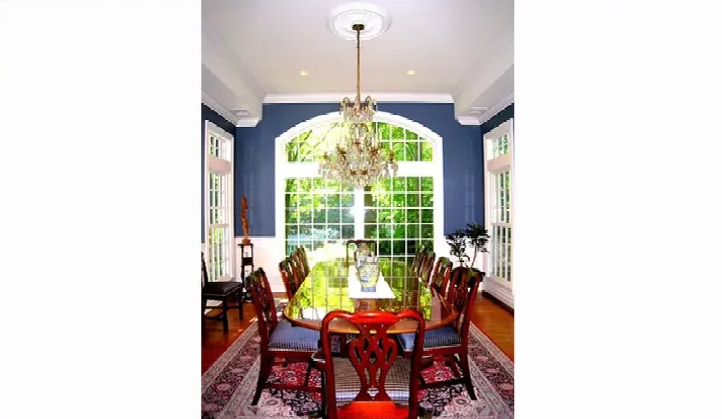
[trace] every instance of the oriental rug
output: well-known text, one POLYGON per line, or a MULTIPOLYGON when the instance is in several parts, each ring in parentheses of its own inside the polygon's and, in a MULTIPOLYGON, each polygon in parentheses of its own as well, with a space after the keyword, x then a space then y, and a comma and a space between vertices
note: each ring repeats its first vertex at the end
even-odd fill
MULTIPOLYGON (((321 395, 285 390, 265 389, 257 406, 250 405, 255 390, 260 360, 259 337, 257 333, 257 324, 255 320, 202 377, 202 407, 201 418, 206 419, 238 419, 245 418, 266 419, 282 417, 307 418, 307 413, 319 411, 321 395)), ((512 419, 514 415, 514 364, 494 343, 475 326, 471 323, 469 339, 470 369, 477 397, 476 402, 470 399, 463 385, 457 385, 419 391, 419 403, 423 417, 495 419, 512 419)), ((269 381, 293 383, 304 381, 305 364, 291 364, 286 367, 274 367, 269 381)), ((436 364, 422 372, 426 381, 443 380, 454 376, 449 368, 441 364, 436 364)), ((313 370, 310 383, 317 385, 321 382, 317 371, 313 370)))

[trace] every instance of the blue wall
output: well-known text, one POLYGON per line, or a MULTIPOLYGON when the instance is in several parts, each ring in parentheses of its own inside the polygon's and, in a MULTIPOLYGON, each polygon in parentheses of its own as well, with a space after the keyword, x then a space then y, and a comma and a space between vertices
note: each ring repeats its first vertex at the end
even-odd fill
MULTIPOLYGON (((443 137, 444 181, 444 233, 464 227, 468 222, 483 222, 483 185, 482 180, 483 162, 480 148, 481 126, 464 126, 455 121, 453 104, 429 104, 381 103, 378 110, 403 116, 425 126, 443 137)), ((321 104, 267 104, 263 106, 263 118, 255 128, 236 128, 235 167, 235 195, 238 199, 245 195, 248 201, 249 236, 275 236, 275 181, 274 177, 275 155, 275 139, 283 133, 297 124, 316 116, 338 111, 339 107, 337 103, 321 104)), ((235 234, 240 237, 243 233, 240 223, 236 223, 235 234)), ((240 208, 236 207, 236 218, 238 220, 240 208)))
MULTIPOLYGON (((504 122, 514 117, 514 103, 508 106, 491 118, 486 122, 480 126, 481 130, 481 142, 480 140, 482 156, 484 147, 483 144, 483 135, 492 130, 504 122)), ((482 210, 482 218, 485 222, 484 216, 485 216, 483 207, 482 210)), ((482 177, 486 175, 483 172, 483 165, 482 167, 482 177)), ((513 142, 513 136, 512 139, 513 142)))
POLYGON ((204 148, 205 138, 205 122, 208 120, 234 136, 235 130, 235 125, 225 119, 207 106, 201 103, 201 112, 202 116, 201 121, 201 140, 200 144, 201 152, 201 242, 205 242, 205 226, 204 219, 205 215, 204 210, 205 188, 205 157, 207 153, 204 148))

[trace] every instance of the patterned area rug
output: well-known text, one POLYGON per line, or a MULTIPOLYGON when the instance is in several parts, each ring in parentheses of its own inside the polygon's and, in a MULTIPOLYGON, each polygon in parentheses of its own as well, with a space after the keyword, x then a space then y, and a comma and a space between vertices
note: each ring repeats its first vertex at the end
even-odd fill
MULTIPOLYGON (((269 389, 264 390, 257 406, 250 405, 254 393, 259 370, 259 338, 257 332, 257 323, 253 322, 202 377, 202 419, 252 418, 261 419, 283 417, 307 418, 307 413, 320 410, 320 394, 310 394, 303 392, 269 389)), ((511 419, 514 415, 514 364, 476 327, 471 323, 469 345, 471 375, 477 397, 476 402, 470 399, 463 385, 458 385, 419 391, 419 403, 424 417, 495 419, 511 419)), ((305 375, 305 364, 291 364, 287 367, 274 367, 270 380, 291 383, 302 382, 305 375)), ((449 368, 441 364, 436 364, 422 373, 426 381, 444 380, 453 376, 449 368)), ((313 385, 319 385, 321 379, 315 369, 310 377, 313 385)))

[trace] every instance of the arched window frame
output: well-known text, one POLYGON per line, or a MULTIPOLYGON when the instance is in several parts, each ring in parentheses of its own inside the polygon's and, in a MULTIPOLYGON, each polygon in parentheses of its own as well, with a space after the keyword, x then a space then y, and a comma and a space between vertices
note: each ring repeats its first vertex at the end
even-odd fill
MULTIPOLYGON (((443 230, 444 218, 443 146, 443 138, 432 130, 416 122, 402 116, 381 111, 375 114, 374 121, 398 126, 413 132, 422 137, 431 144, 433 152, 432 162, 399 162, 398 176, 432 176, 434 184, 434 236, 433 240, 437 255, 439 250, 447 248, 443 230)), ((287 162, 285 147, 287 143, 312 128, 342 121, 343 119, 339 112, 333 112, 315 117, 298 124, 277 137, 275 143, 275 215, 277 250, 279 260, 285 257, 285 209, 283 204, 286 178, 291 176, 298 177, 321 177, 318 170, 319 162, 287 162)), ((355 192, 363 195, 362 189, 355 192)), ((363 219, 356 222, 363 223, 363 219)))

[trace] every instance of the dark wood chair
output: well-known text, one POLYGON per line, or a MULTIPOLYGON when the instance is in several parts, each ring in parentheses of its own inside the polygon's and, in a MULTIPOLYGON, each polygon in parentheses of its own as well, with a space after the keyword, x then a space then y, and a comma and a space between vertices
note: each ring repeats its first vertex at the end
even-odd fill
POLYGON ((250 274, 248 281, 254 307, 258 320, 258 333, 260 337, 260 350, 261 362, 256 389, 251 405, 256 405, 264 388, 271 388, 312 392, 320 392, 322 388, 309 386, 309 379, 311 363, 311 357, 318 351, 320 335, 318 331, 302 327, 294 327, 287 321, 278 321, 275 303, 267 277, 263 269, 260 268, 250 274), (288 362, 305 362, 309 365, 303 385, 295 385, 267 382, 273 365, 284 365, 288 362))
POLYGON ((351 245, 354 245, 356 248, 353 253, 354 261, 356 263, 358 255, 358 250, 363 246, 367 246, 375 255, 377 247, 376 240, 356 239, 353 240, 346 240, 346 265, 349 266, 349 252, 351 245))
POLYGON ((297 250, 300 256, 305 275, 304 276, 304 277, 308 276, 310 272, 310 268, 309 264, 308 257, 306 250, 304 246, 299 246, 297 250))
POLYGON ((415 255, 411 267, 412 272, 416 274, 418 274, 422 261, 425 256, 425 251, 424 246, 422 246, 415 255))
POLYGON ((292 261, 289 256, 279 263, 279 271, 284 284, 286 290, 286 294, 289 300, 293 297, 303 281, 299 279, 300 274, 294 266, 292 261))
POLYGON ((447 294, 448 286, 453 268, 452 263, 447 257, 440 257, 437 262, 434 272, 428 286, 444 298, 447 299, 447 294))
POLYGON ((429 283, 434 266, 435 260, 435 251, 429 250, 424 252, 419 268, 418 274, 424 284, 428 284, 429 283))
MULTIPOLYGON (((444 381, 425 382, 422 378, 421 388, 429 388, 446 386, 458 384, 464 384, 471 399, 476 401, 476 397, 470 375, 468 356, 468 338, 471 315, 476 298, 479 285, 483 279, 483 273, 475 271, 465 267, 456 267, 452 273, 452 279, 448 292, 448 301, 452 304, 459 314, 456 320, 450 325, 427 331, 423 343, 423 353, 425 364, 429 364, 435 359, 443 360, 452 370, 454 378, 444 381), (463 377, 459 372, 460 367, 463 377)), ((399 342, 404 351, 404 355, 410 357, 414 352, 416 343, 414 334, 398 334, 399 342)))
POLYGON ((215 320, 219 320, 223 322, 223 329, 224 333, 228 333, 229 329, 228 322, 228 309, 239 309, 239 319, 243 320, 243 308, 242 304, 243 298, 243 283, 234 281, 223 281, 211 282, 209 279, 203 252, 202 253, 202 325, 206 319, 215 320), (206 315, 206 309, 214 309, 218 307, 207 307, 208 300, 221 301, 221 313, 214 316, 206 315), (230 307, 229 303, 235 300, 238 304, 230 307))
POLYGON ((322 371, 322 402, 327 419, 350 418, 401 418, 416 419, 418 415, 418 395, 421 357, 425 325, 423 317, 416 311, 409 309, 397 313, 370 311, 351 313, 340 310, 331 311, 324 318, 321 329, 322 350, 314 356, 314 365, 322 371), (329 324, 336 319, 342 319, 356 327, 359 331, 358 335, 351 335, 347 344, 346 357, 334 357, 331 351, 331 340, 329 332, 329 324), (417 331, 410 334, 417 350, 409 357, 401 356, 400 348, 394 336, 387 333, 388 329, 400 320, 416 320, 417 331), (406 405, 401 407, 395 403, 401 403, 406 405))
POLYGON ((301 248, 296 248, 288 257, 294 270, 299 277, 299 281, 302 282, 309 273, 303 260, 303 256, 301 248))

